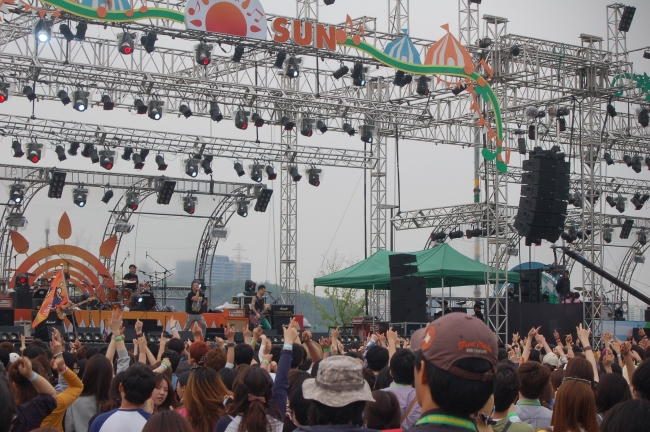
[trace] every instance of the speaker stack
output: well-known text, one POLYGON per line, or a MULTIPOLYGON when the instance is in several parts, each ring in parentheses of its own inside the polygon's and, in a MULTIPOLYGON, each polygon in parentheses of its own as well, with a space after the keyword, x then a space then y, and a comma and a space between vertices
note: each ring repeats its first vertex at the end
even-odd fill
POLYGON ((541 289, 542 273, 541 269, 527 269, 525 270, 519 270, 520 278, 519 289, 521 293, 520 302, 527 303, 541 303, 541 289))
POLYGON ((530 158, 523 163, 521 194, 517 216, 515 222, 515 228, 521 236, 526 237, 526 245, 540 244, 542 239, 553 243, 558 240, 563 230, 567 211, 567 203, 570 188, 569 181, 570 163, 564 161, 565 155, 556 147, 551 150, 542 150, 538 147, 530 153, 530 158))
POLYGON ((407 254, 394 254, 389 256, 389 264, 391 279, 390 291, 391 323, 419 323, 426 322, 426 308, 427 304, 426 293, 426 282, 424 278, 412 275, 418 272, 417 259, 415 255, 407 254))

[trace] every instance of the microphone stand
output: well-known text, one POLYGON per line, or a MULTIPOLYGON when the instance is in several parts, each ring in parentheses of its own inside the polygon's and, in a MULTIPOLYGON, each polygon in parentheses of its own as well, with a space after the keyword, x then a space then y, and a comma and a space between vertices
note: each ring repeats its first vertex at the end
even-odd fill
POLYGON ((166 307, 167 293, 167 280, 168 276, 167 274, 171 272, 164 266, 160 263, 151 255, 147 253, 147 257, 151 259, 157 264, 161 267, 162 267, 164 271, 163 274, 163 287, 162 285, 163 291, 163 302, 166 307))
POLYGON ((122 275, 121 276, 123 280, 124 278, 124 274, 123 267, 126 260, 126 259, 130 257, 130 251, 128 251, 127 254, 121 264, 121 271, 122 275))

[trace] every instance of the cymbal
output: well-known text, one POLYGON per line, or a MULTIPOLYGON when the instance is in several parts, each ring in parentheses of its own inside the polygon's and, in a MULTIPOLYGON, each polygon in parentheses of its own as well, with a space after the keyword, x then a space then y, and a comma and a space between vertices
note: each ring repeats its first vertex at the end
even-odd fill
POLYGON ((124 279, 119 281, 120 282, 124 284, 128 284, 137 283, 133 280, 128 280, 124 279))
POLYGON ((585 289, 582 287, 574 287, 573 289, 577 291, 582 291, 585 289))

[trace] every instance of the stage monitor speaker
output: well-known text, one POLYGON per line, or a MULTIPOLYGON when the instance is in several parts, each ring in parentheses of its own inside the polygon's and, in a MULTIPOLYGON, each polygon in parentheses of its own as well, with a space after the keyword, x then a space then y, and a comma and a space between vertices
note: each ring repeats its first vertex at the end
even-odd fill
POLYGON ((132 327, 128 328, 125 328, 124 333, 124 342, 127 343, 132 343, 136 338, 136 330, 132 327))
POLYGON ((274 327, 276 330, 278 335, 283 335, 284 333, 284 326, 288 326, 290 322, 291 318, 295 318, 295 315, 276 315, 274 318, 274 327))
POLYGON ((15 342, 20 342, 20 338, 24 333, 24 327, 20 326, 6 325, 2 325, 0 328, 0 342, 6 342, 4 341, 12 342, 17 343, 15 342))
POLYGON ((0 308, 0 326, 13 326, 14 324, 14 309, 8 309, 0 308))
MULTIPOLYGON (((95 343, 104 343, 103 335, 101 329, 97 327, 78 327, 77 331, 79 339, 82 344, 95 343)), ((125 339, 125 342, 131 342, 135 337, 131 340, 125 339)))
MULTIPOLYGON (((159 325, 157 319, 144 319, 140 320, 143 324, 142 333, 157 332, 161 333, 163 329, 161 325, 159 325)), ((135 322, 136 324, 137 319, 124 319, 124 326, 127 328, 131 327, 135 327, 135 322)))
POLYGON ((64 333, 64 329, 62 325, 46 325, 40 324, 33 330, 33 337, 40 339, 44 342, 51 342, 51 337, 52 331, 56 328, 63 337, 64 333))
MULTIPOLYGON (((215 328, 207 328, 206 331, 206 340, 214 341, 216 337, 218 337, 224 339, 224 328, 222 327, 219 327, 215 328)), ((190 339, 188 340, 193 341, 193 338, 191 332, 182 332, 185 333, 189 333, 189 334, 186 339, 182 334, 180 338, 184 341, 190 339)))
POLYGON ((268 329, 263 329, 263 335, 270 337, 277 336, 278 334, 277 330, 276 329, 272 329, 266 330, 268 329))
POLYGON ((32 292, 14 292, 9 294, 12 299, 14 309, 32 309, 32 292))
MULTIPOLYGON (((181 340, 186 341, 191 340, 189 341, 193 341, 193 336, 191 331, 178 331, 179 335, 181 340)), ((220 337, 224 338, 223 337, 223 331, 222 334, 220 337)), ((207 334, 207 328, 206 330, 206 336, 207 334)))

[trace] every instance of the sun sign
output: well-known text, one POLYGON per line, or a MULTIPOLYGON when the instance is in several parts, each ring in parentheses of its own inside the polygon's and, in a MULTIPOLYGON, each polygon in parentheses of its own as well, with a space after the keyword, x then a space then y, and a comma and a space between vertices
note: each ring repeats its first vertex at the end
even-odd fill
POLYGON ((267 24, 265 12, 259 0, 188 0, 186 4, 185 23, 188 29, 211 32, 261 39, 266 39, 267 33, 267 24))

